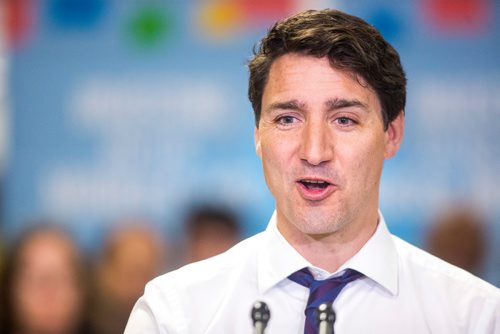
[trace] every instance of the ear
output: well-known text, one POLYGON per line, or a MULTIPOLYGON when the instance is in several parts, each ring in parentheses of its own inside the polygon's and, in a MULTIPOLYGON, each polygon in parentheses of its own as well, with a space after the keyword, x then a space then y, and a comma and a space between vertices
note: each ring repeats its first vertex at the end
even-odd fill
POLYGON ((257 155, 262 159, 261 145, 260 141, 260 137, 259 128, 255 127, 254 132, 254 141, 257 155))
POLYGON ((384 157, 386 160, 391 158, 395 155, 399 148, 402 142, 404 131, 404 112, 402 111, 388 126, 387 130, 385 132, 385 146, 384 157))

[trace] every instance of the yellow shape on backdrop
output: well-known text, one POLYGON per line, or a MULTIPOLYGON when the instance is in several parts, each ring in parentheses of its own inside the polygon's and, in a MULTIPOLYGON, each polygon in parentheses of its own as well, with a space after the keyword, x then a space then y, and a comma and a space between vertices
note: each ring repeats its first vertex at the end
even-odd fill
POLYGON ((205 37, 217 41, 224 41, 232 38, 245 27, 244 15, 239 1, 229 0, 207 0, 202 3, 198 12, 198 22, 200 29, 200 33, 205 37))

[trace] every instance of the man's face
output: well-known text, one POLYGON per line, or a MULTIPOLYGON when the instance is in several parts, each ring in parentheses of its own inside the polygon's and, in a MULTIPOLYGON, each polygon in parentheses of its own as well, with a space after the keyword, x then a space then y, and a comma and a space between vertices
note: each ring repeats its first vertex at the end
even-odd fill
POLYGON ((384 131, 380 104, 376 93, 366 84, 361 85, 354 75, 332 68, 328 59, 295 54, 287 54, 275 60, 271 67, 268 80, 263 93, 261 118, 255 132, 256 150, 262 161, 266 181, 275 199, 279 229, 286 234, 329 235, 350 226, 362 227, 366 219, 377 219, 379 183, 384 159, 392 157, 399 147, 403 130, 403 118, 402 114, 384 131))

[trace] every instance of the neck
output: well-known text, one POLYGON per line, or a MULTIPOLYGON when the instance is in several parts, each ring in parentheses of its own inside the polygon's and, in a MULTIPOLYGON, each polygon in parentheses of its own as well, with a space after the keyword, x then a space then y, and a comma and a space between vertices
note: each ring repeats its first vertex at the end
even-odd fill
POLYGON ((375 209, 375 213, 369 214, 355 221, 345 223, 344 226, 334 232, 326 234, 307 234, 300 231, 292 224, 281 224, 278 218, 278 228, 281 233, 297 252, 313 265, 332 273, 336 271, 362 248, 375 232, 378 224, 378 213, 375 209))

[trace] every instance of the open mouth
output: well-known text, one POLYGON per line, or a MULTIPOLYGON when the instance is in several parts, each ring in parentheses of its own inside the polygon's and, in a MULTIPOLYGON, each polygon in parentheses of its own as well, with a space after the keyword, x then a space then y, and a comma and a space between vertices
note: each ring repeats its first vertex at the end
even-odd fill
POLYGON ((327 182, 320 180, 300 180, 299 183, 300 183, 310 190, 321 190, 326 188, 331 184, 327 182))
POLYGON ((298 189, 300 196, 309 201, 319 202, 327 198, 337 190, 337 186, 327 181, 319 179, 310 179, 304 178, 297 181, 298 189))

